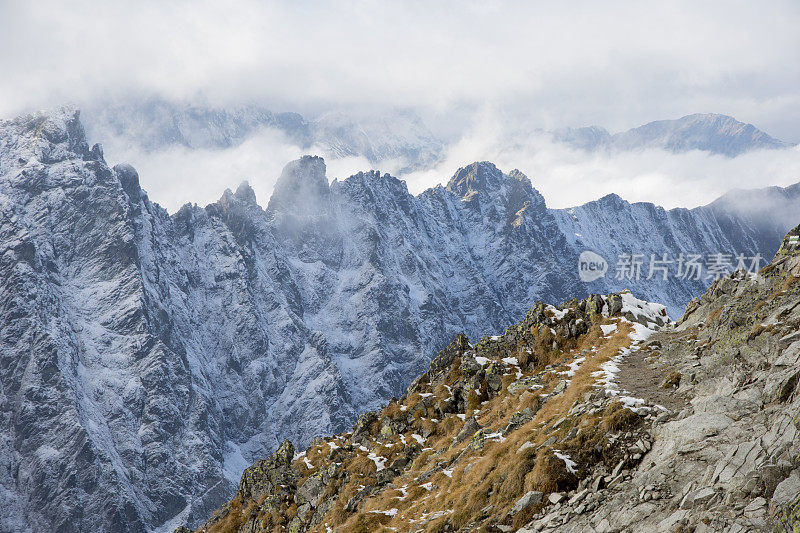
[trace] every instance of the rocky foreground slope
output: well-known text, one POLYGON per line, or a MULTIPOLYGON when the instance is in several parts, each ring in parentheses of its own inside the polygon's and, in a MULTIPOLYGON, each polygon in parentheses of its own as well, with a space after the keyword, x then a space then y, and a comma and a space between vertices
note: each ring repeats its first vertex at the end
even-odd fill
MULTIPOLYGON (((234 494, 243 469, 287 438, 304 447, 317 435, 345 431, 361 412, 376 408, 399 395, 459 331, 472 339, 501 331, 524 316, 534 300, 553 302, 631 287, 638 296, 680 307, 705 287, 709 280, 632 281, 611 276, 584 286, 576 272, 577 255, 589 243, 596 252, 660 253, 717 252, 772 255, 786 229, 784 219, 733 212, 725 207, 666 211, 651 204, 629 204, 613 196, 568 213, 549 209, 528 178, 516 170, 505 174, 490 163, 475 163, 459 170, 448 183, 413 197, 401 180, 372 171, 329 184, 322 159, 308 156, 287 165, 265 210, 246 184, 207 206, 187 205, 172 215, 149 199, 131 165, 108 166, 100 145, 89 146, 76 109, 66 109, 0 122, 0 531, 143 531, 171 527, 172 522, 197 524, 234 494)), ((775 191, 788 206, 800 207, 794 188, 775 191)))
POLYGON ((572 301, 558 307, 536 304, 524 320, 497 337, 486 337, 474 345, 460 335, 433 360, 428 371, 413 382, 405 395, 378 411, 362 414, 351 432, 318 440, 301 452, 286 441, 267 459, 255 463, 243 473, 237 497, 215 514, 199 531, 601 531, 798 531, 800 525, 800 226, 790 233, 772 262, 755 277, 740 272, 716 282, 702 297, 692 302, 678 324, 667 323, 664 307, 640 301, 627 292, 572 301))

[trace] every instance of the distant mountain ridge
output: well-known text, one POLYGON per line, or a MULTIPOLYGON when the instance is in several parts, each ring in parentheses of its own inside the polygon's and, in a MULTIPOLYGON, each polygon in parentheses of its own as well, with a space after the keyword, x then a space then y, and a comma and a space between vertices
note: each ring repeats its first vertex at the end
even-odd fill
MULTIPOLYGON (((434 168, 445 156, 451 142, 438 138, 413 111, 406 109, 350 112, 333 110, 308 118, 294 112, 274 112, 262 105, 216 106, 173 101, 155 97, 114 102, 96 102, 83 111, 83 119, 89 137, 104 140, 106 146, 118 152, 133 149, 145 152, 156 152, 178 146, 194 150, 222 150, 232 148, 265 131, 278 132, 290 145, 334 159, 353 157, 363 158, 373 166, 392 167, 399 176, 414 171, 434 168)), ((614 134, 599 126, 560 129, 543 133, 555 142, 589 152, 619 153, 645 149, 657 149, 675 153, 696 150, 733 157, 755 150, 788 148, 794 145, 774 138, 752 125, 740 122, 730 116, 715 114, 693 114, 674 120, 660 120, 614 134)), ((512 146, 533 133, 525 131, 511 134, 506 142, 512 146)))
POLYGON ((597 126, 561 129, 553 132, 553 140, 587 151, 605 150, 621 152, 649 148, 656 148, 675 153, 697 150, 734 157, 752 150, 765 149, 783 149, 794 145, 774 138, 750 124, 743 123, 730 116, 715 114, 692 114, 673 120, 659 120, 612 135, 604 128, 597 126))
MULTIPOLYGON (((489 162, 476 162, 458 170, 449 182, 415 196, 395 177, 370 170, 328 184, 324 160, 309 155, 286 165, 265 210, 246 183, 205 207, 188 204, 172 215, 150 200, 131 165, 107 165, 100 145, 89 146, 77 110, 66 108, 0 122, 0 449, 0 530, 141 531, 166 528, 173 522, 196 524, 233 493, 243 469, 287 437, 304 446, 315 436, 347 429, 359 412, 372 409, 401 394, 411 378, 425 369, 431 357, 461 331, 473 339, 500 332, 527 313, 531 301, 558 302, 628 287, 675 310, 700 293, 709 280, 661 284, 604 278, 585 285, 577 274, 578 253, 589 247, 613 263, 617 251, 640 253, 723 251, 772 256, 791 222, 774 216, 773 203, 747 211, 731 196, 714 207, 666 211, 651 204, 630 204, 615 195, 569 210, 552 210, 522 171, 502 172, 489 162)), ((796 205, 797 186, 763 193, 782 197, 786 206, 796 205)))
POLYGON ((151 152, 174 146, 181 146, 192 149, 223 149, 235 146, 266 129, 278 131, 291 143, 304 150, 321 150, 329 157, 362 157, 373 164, 394 159, 412 169, 434 166, 441 154, 443 144, 430 131, 418 116, 408 110, 393 110, 356 116, 339 111, 329 111, 309 120, 294 112, 274 113, 263 106, 254 104, 225 107, 176 102, 156 98, 114 103, 95 103, 83 114, 88 133, 93 138, 112 140, 151 152))

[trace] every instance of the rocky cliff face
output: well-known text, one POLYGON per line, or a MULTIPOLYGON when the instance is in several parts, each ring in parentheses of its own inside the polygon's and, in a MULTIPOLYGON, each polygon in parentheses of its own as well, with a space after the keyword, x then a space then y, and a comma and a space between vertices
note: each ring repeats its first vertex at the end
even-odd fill
POLYGON ((200 528, 200 532, 315 531, 496 531, 543 532, 696 531, 796 531, 800 526, 800 226, 788 234, 773 261, 755 276, 739 271, 714 283, 702 297, 693 301, 677 325, 667 321, 665 307, 637 299, 628 292, 571 301, 558 308, 537 303, 523 321, 474 345, 459 335, 410 386, 406 394, 379 410, 361 415, 351 432, 317 440, 299 454, 287 440, 272 456, 249 467, 243 474, 237 496, 200 528))
MULTIPOLYGON (((559 302, 589 293, 574 269, 580 249, 561 213, 546 208, 543 198, 517 170, 506 175, 489 163, 475 163, 459 171, 448 184, 412 197, 401 180, 372 171, 328 184, 322 159, 309 156, 287 165, 265 210, 246 183, 205 208, 187 205, 171 216, 147 197, 132 166, 107 166, 100 145, 89 147, 75 109, 0 122, 0 374, 0 530, 137 531, 168 528, 177 523, 196 524, 233 493, 243 469, 287 438, 304 447, 317 435, 343 431, 360 414, 402 394, 412 378, 425 370, 430 357, 461 331, 472 339, 500 331, 526 313, 531 301, 559 302)), ((748 221, 737 222, 722 211, 698 218, 709 231, 706 250, 733 244, 734 234, 763 254, 777 245, 780 222, 755 229, 748 221)), ((664 296, 675 307, 687 302, 693 290, 677 288, 664 296)), ((607 216, 604 232, 591 233, 598 242, 615 240, 618 230, 607 216)), ((587 209, 572 216, 570 224, 584 224, 597 214, 587 209)), ((663 237, 676 254, 685 244, 663 237)), ((630 235, 632 245, 653 235, 630 235)))

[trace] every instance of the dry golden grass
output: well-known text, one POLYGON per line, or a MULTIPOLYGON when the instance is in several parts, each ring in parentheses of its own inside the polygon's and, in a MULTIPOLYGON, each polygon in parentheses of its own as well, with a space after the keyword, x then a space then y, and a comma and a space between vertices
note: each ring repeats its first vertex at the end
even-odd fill
POLYGON ((792 290, 796 284, 800 281, 800 277, 789 274, 784 279, 780 286, 771 293, 767 299, 767 301, 771 301, 787 292, 792 290))
POLYGON ((237 496, 231 503, 229 510, 224 517, 209 528, 209 533, 225 533, 237 531, 245 522, 245 517, 249 515, 252 510, 255 506, 255 502, 250 502, 249 505, 245 505, 242 499, 237 496))
MULTIPOLYGON (((587 350, 594 346, 598 347, 597 351, 587 353, 585 360, 577 370, 565 392, 561 395, 547 402, 539 412, 536 417, 541 421, 550 422, 555 421, 569 411, 573 404, 581 398, 585 391, 592 389, 598 378, 593 374, 600 370, 602 365, 617 355, 620 349, 629 347, 631 343, 629 335, 633 328, 629 323, 620 322, 615 332, 608 338, 603 339, 601 329, 597 326, 593 327, 581 340, 576 349, 578 351, 587 350)), ((542 435, 541 442, 547 439, 547 435, 542 435)))
POLYGON ((391 517, 381 513, 373 513, 359 513, 352 516, 342 525, 337 527, 337 531, 344 533, 369 533, 387 531, 393 530, 385 526, 391 521, 391 517))
POLYGON ((675 371, 670 373, 663 383, 663 388, 678 388, 680 384, 682 376, 680 372, 675 371))
POLYGON ((617 431, 629 428, 635 425, 639 420, 638 415, 631 410, 624 406, 623 402, 614 402, 606 408, 602 421, 603 427, 608 431, 617 431))
POLYGON ((546 493, 567 490, 573 486, 577 481, 576 477, 569 473, 564 462, 555 456, 552 449, 544 448, 539 451, 533 468, 529 474, 532 484, 535 489, 546 493))
POLYGON ((375 475, 377 471, 375 463, 367 457, 366 453, 360 452, 347 464, 346 471, 360 478, 371 477, 375 475))
POLYGON ((708 324, 711 324, 715 322, 723 311, 723 306, 720 306, 710 313, 708 318, 707 321, 708 324))
MULTIPOLYGON (((553 435, 559 438, 559 449, 570 454, 580 465, 593 463, 601 459, 596 450, 606 432, 631 425, 637 417, 631 410, 617 406, 602 414, 567 419, 558 426, 554 426, 598 379, 592 374, 630 344, 631 325, 619 321, 616 333, 604 338, 597 324, 577 340, 560 338, 545 327, 536 329, 533 346, 518 345, 512 353, 504 352, 498 356, 516 356, 525 376, 539 375, 546 388, 507 393, 507 386, 517 378, 513 375, 502 376, 502 393, 491 398, 485 380, 477 393, 473 390, 467 391, 465 418, 475 414, 481 426, 494 433, 509 424, 511 416, 527 407, 536 407, 542 397, 565 378, 545 366, 570 362, 583 351, 597 346, 597 352, 587 352, 585 360, 572 377, 564 393, 547 401, 530 421, 501 440, 486 440, 480 450, 471 449, 472 438, 455 445, 453 441, 465 422, 459 417, 447 414, 434 423, 437 412, 430 404, 450 397, 450 391, 441 384, 434 387, 426 402, 419 393, 410 394, 402 403, 392 402, 380 413, 372 434, 376 436, 383 419, 412 417, 412 425, 403 437, 408 445, 415 444, 411 434, 430 434, 423 445, 424 450, 414 459, 409 467, 392 481, 394 488, 388 488, 363 501, 356 513, 346 513, 342 508, 361 486, 375 483, 377 468, 364 451, 356 451, 341 467, 347 475, 326 488, 326 496, 338 494, 337 502, 314 531, 325 531, 327 525, 341 532, 382 531, 395 527, 404 530, 435 512, 448 511, 447 515, 419 526, 426 531, 442 531, 447 527, 457 530, 475 522, 502 522, 518 527, 527 521, 533 509, 511 521, 505 515, 509 506, 527 491, 536 489, 544 492, 566 490, 577 483, 576 476, 569 473, 564 462, 556 457, 551 447, 519 449, 527 441, 539 446, 553 435), (565 442, 569 429, 579 427, 578 435, 565 442), (384 511, 397 508, 394 518, 374 511, 384 511), (418 483, 413 480, 427 471, 426 480, 418 483), (430 491, 420 485, 429 482, 430 491), (491 509, 481 514, 488 505, 491 509)), ((386 466, 405 450, 397 434, 381 443, 366 444, 374 453, 387 458, 386 466)), ((331 450, 326 443, 309 448, 306 457, 317 468, 324 463, 331 450)), ((450 367, 445 384, 451 385, 463 377, 457 369, 461 361, 457 358, 450 367)), ((294 463, 303 478, 314 472, 300 459, 294 463)), ((245 518, 249 511, 242 509, 235 514, 245 518)), ((270 518, 270 527, 280 527, 275 518, 270 518)))
POLYGON ((396 400, 392 400, 382 411, 382 418, 396 418, 401 412, 401 403, 396 400))
POLYGON ((760 323, 756 323, 751 329, 748 335, 747 340, 748 342, 756 338, 763 333, 771 330, 771 328, 760 323))

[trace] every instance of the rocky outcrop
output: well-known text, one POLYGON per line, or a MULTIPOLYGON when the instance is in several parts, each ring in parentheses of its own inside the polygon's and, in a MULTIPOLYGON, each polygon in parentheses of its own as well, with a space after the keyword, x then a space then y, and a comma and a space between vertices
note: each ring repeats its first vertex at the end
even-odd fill
MULTIPOLYGON (((604 296, 596 295, 558 307, 537 304, 523 321, 509 328, 503 336, 486 337, 474 346, 461 334, 432 360, 427 372, 413 382, 405 395, 380 410, 362 414, 350 433, 317 440, 291 463, 292 482, 284 482, 269 495, 253 494, 251 486, 275 486, 273 470, 258 463, 245 472, 238 496, 216 514, 199 531, 251 531, 249 524, 258 523, 257 531, 285 528, 296 531, 401 529, 474 530, 483 527, 506 530, 523 525, 534 514, 572 503, 590 511, 600 506, 601 490, 622 485, 652 446, 650 427, 658 417, 658 408, 642 400, 626 398, 609 377, 598 390, 590 376, 607 373, 605 366, 615 361, 619 350, 640 350, 643 339, 668 323, 664 306, 649 305, 626 293, 604 296), (285 505, 275 512, 274 494, 284 495, 285 505)), ((664 497, 653 489, 647 499, 664 497)))
POLYGON ((692 530, 697 531, 794 531, 799 527, 800 487, 798 483, 800 444, 800 390, 794 377, 800 370, 797 359, 797 328, 800 323, 800 287, 797 283, 800 256, 795 229, 789 233, 772 262, 757 276, 736 275, 718 281, 700 298, 691 304, 676 328, 655 335, 652 342, 658 342, 658 363, 683 376, 676 391, 689 401, 679 412, 666 413, 652 424, 653 445, 646 453, 642 467, 626 470, 627 481, 602 496, 603 504, 590 514, 574 505, 564 505, 531 523, 526 530, 557 531, 559 524, 567 524, 570 531, 692 530))

